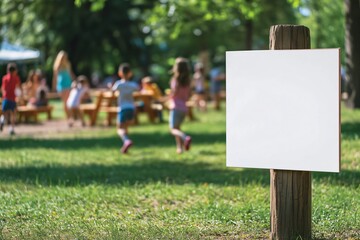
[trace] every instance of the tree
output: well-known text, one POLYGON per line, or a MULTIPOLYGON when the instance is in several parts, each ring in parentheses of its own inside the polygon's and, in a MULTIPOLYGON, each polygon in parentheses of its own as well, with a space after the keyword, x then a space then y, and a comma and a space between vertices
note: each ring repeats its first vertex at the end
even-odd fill
POLYGON ((347 78, 350 83, 352 90, 348 103, 349 106, 355 108, 360 108, 360 0, 345 0, 346 18, 346 62, 347 78))
MULTIPOLYGON (((309 27, 311 34, 312 44, 311 42, 312 48, 336 48, 340 47, 343 51, 344 50, 345 44, 344 34, 345 30, 345 15, 344 4, 342 1, 324 0, 320 1, 312 0, 301 0, 301 5, 297 5, 296 7, 298 14, 299 23, 309 27)), ((345 54, 342 50, 342 59, 345 60, 345 54)))
POLYGON ((169 48, 169 55, 172 56, 180 55, 189 57, 197 53, 202 53, 208 51, 210 57, 215 58, 224 57, 225 50, 230 50, 260 48, 267 48, 269 27, 280 22, 293 22, 296 20, 290 3, 286 0, 278 0, 270 2, 263 0, 237 0, 229 1, 221 0, 199 1, 175 0, 170 0, 166 1, 158 1, 153 9, 148 14, 148 18, 147 23, 151 29, 151 33, 150 37, 155 44, 166 44, 169 48))
POLYGON ((253 45, 253 34, 254 24, 262 12, 264 5, 269 6, 265 1, 257 0, 242 0, 226 1, 222 0, 200 1, 172 0, 167 1, 159 1, 149 15, 148 22, 153 32, 153 37, 158 41, 172 41, 184 36, 190 37, 195 36, 196 42, 200 42, 201 48, 205 49, 209 48, 209 40, 218 39, 217 43, 226 41, 237 33, 237 47, 244 49, 251 49, 253 45), (243 41, 242 47, 239 40, 243 41))
POLYGON ((225 50, 252 49, 250 48, 262 49, 267 48, 269 26, 280 22, 295 23, 294 12, 288 0, 275 0, 270 2, 265 0, 212 0, 206 1, 194 0, 75 0, 30 1, 16 0, 4 0, 0 2, 1 12, 0 25, 4 27, 6 36, 12 41, 16 41, 24 45, 40 49, 44 55, 46 69, 51 70, 54 57, 61 48, 67 51, 77 73, 88 74, 95 69, 101 72, 113 73, 120 62, 125 61, 141 68, 142 74, 148 74, 152 69, 152 62, 163 74, 163 79, 168 78, 167 71, 172 59, 180 55, 194 59, 199 52, 203 59, 210 58, 224 60, 225 50))
POLYGON ((27 46, 40 49, 44 55, 46 69, 50 70, 57 52, 62 49, 68 52, 74 67, 75 72, 89 75, 93 69, 113 73, 117 65, 122 61, 139 64, 144 69, 148 68, 150 55, 144 43, 145 34, 139 27, 141 20, 141 13, 152 6, 150 1, 130 1, 104 0, 84 1, 65 0, 39 1, 5 0, 0 2, 1 8, 1 14, 0 23, 7 38, 13 42, 17 42, 27 46))

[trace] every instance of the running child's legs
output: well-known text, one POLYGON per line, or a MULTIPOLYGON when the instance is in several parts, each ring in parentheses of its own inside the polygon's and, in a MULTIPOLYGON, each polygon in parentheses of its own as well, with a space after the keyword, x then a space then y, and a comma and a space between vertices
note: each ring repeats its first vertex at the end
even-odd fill
POLYGON ((176 144, 176 148, 178 153, 182 153, 184 147, 183 142, 184 141, 186 136, 180 129, 176 128, 171 128, 170 130, 171 134, 175 137, 176 144))
POLYGON ((16 119, 16 102, 5 99, 4 99, 2 104, 2 108, 3 114, 4 115, 0 116, 0 125, 1 131, 5 123, 6 122, 10 121, 10 134, 14 134, 15 123, 16 119))
POLYGON ((16 114, 16 110, 12 111, 7 111, 9 112, 9 116, 11 125, 11 129, 14 129, 15 128, 16 114))
POLYGON ((5 110, 7 111, 3 111, 3 115, 0 117, 1 119, 1 124, 4 125, 4 124, 10 122, 11 124, 11 119, 10 115, 11 117, 11 111, 9 110, 5 110))
POLYGON ((126 122, 122 123, 118 123, 117 129, 117 133, 124 143, 127 140, 129 140, 128 135, 128 123, 126 122))
POLYGON ((135 112, 134 109, 123 109, 118 113, 117 128, 117 133, 122 140, 123 141, 123 145, 121 149, 122 154, 123 153, 127 153, 128 149, 132 146, 132 141, 129 139, 128 134, 128 128, 129 124, 133 121, 135 112))
POLYGON ((182 153, 183 149, 188 150, 191 139, 190 137, 180 130, 181 123, 185 120, 186 112, 184 112, 177 110, 171 110, 170 113, 169 121, 170 129, 170 133, 175 137, 177 150, 178 153, 182 153))
POLYGON ((7 123, 11 122, 10 116, 11 114, 11 112, 12 111, 8 110, 4 112, 4 119, 5 123, 9 124, 7 123))

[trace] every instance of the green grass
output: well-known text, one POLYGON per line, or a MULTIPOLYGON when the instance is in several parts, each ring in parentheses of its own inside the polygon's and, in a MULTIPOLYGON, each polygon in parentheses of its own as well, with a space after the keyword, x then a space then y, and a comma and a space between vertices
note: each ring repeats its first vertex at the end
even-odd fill
MULTIPOLYGON (((269 235, 270 222, 269 213, 269 170, 225 168, 225 112, 211 112, 204 114, 197 114, 198 121, 184 123, 184 130, 192 135, 194 144, 190 152, 180 155, 176 155, 174 139, 169 135, 166 123, 151 125, 147 123, 131 128, 131 137, 135 144, 128 156, 119 155, 120 142, 114 128, 52 135, 29 137, 1 138, 0 144, 0 239, 266 239, 269 235)), ((341 174, 313 173, 313 234, 315 239, 360 239, 360 111, 352 111, 344 109, 342 115, 342 170, 341 174)), ((62 114, 57 103, 55 114, 56 119, 62 114)))

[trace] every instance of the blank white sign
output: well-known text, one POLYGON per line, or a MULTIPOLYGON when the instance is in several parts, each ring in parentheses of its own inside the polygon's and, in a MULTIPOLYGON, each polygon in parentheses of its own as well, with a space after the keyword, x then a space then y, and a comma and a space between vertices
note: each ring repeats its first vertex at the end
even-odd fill
POLYGON ((276 50, 254 51, 231 51, 226 53, 226 86, 227 96, 226 107, 227 111, 226 116, 227 166, 232 167, 261 168, 290 170, 313 171, 340 172, 340 72, 339 59, 339 49, 323 49, 321 50, 276 50))

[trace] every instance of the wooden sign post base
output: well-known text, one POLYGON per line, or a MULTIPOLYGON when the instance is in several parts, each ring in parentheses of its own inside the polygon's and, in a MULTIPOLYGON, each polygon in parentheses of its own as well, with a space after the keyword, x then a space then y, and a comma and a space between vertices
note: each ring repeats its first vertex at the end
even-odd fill
MULTIPOLYGON (((312 196, 311 183, 311 172, 299 171, 271 170, 270 181, 270 198, 271 220, 271 233, 270 237, 272 240, 307 239, 311 239, 311 200, 312 196)), ((310 32, 308 28, 304 26, 284 25, 276 25, 271 27, 270 32, 270 42, 269 47, 271 50, 292 49, 310 49, 310 32)), ((278 66, 280 71, 283 66, 278 66)))

